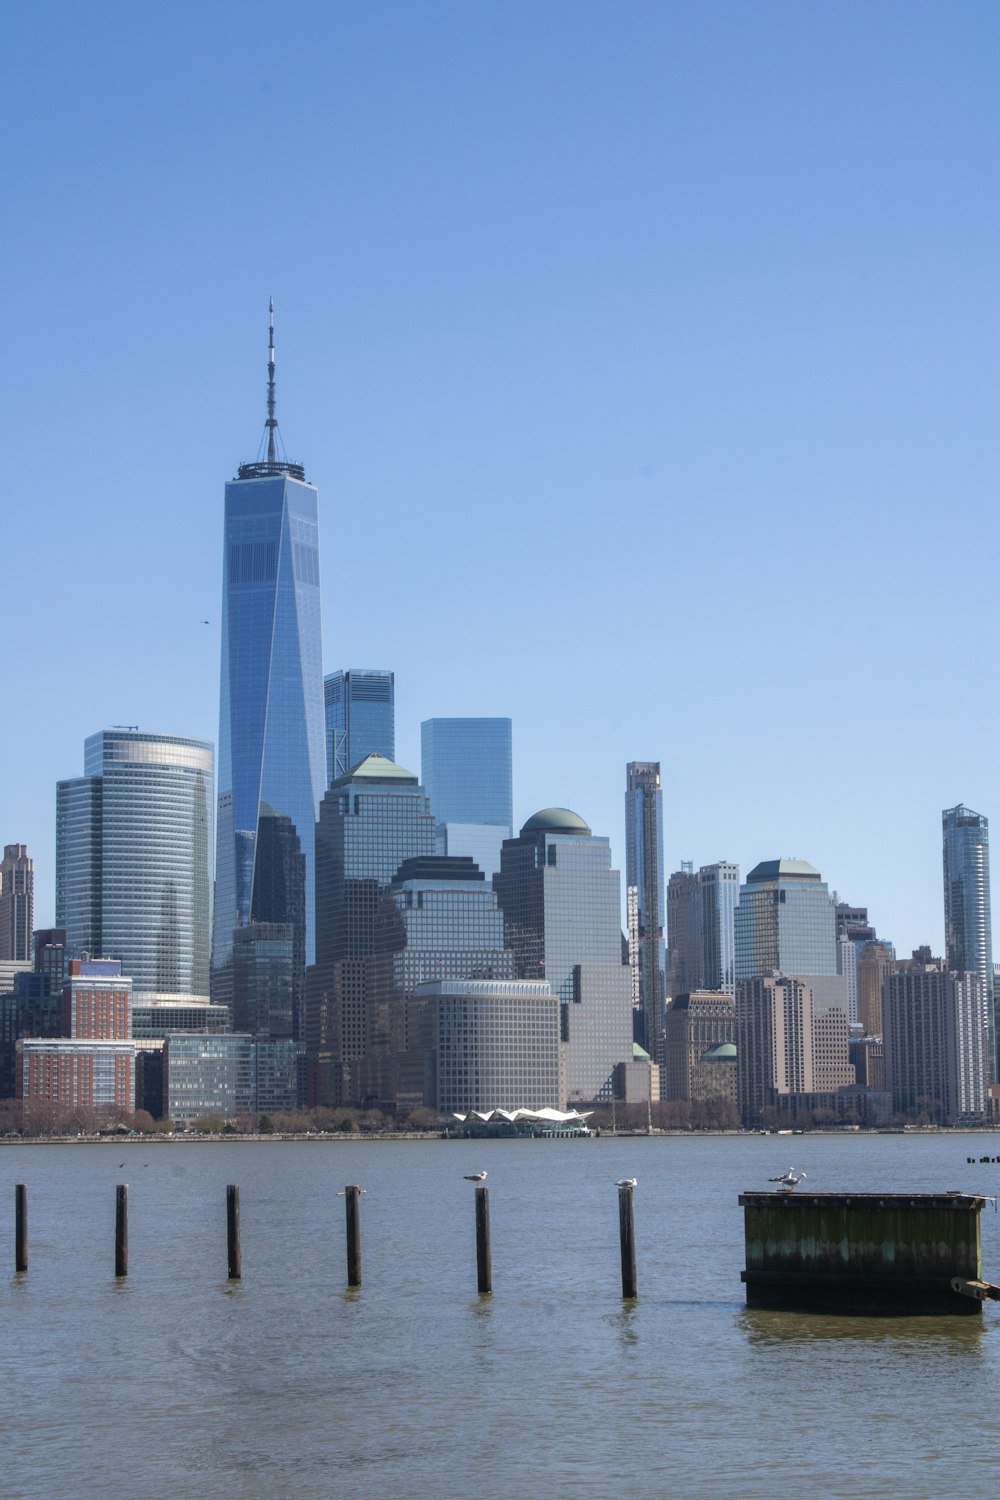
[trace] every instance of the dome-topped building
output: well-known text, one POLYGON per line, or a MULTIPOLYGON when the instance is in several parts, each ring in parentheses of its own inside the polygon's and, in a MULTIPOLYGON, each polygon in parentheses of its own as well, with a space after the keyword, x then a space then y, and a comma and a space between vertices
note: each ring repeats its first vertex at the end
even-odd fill
POLYGON ((521 837, 538 833, 548 833, 567 835, 592 836, 592 830, 581 817, 570 809, 559 807, 549 807, 536 812, 521 828, 521 837))

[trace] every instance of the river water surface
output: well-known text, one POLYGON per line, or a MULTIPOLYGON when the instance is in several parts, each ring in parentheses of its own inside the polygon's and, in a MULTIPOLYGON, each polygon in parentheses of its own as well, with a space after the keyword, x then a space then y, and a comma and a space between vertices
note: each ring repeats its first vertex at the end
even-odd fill
MULTIPOLYGON (((820 1191, 999 1191, 1000 1165, 967 1165, 966 1157, 1000 1152, 1000 1139, 982 1135, 653 1138, 494 1142, 258 1142, 8 1146, 0 1150, 0 1245, 10 1256, 0 1280, 2 1490, 3 1500, 195 1500, 310 1500, 314 1497, 440 1497, 449 1500, 686 1496, 759 1497, 989 1496, 998 1488, 1000 1303, 973 1318, 852 1319, 745 1310, 740 1193, 793 1165, 820 1191), (621 1302, 615 1179, 634 1174, 639 1300, 621 1302), (473 1192, 462 1173, 489 1169, 494 1296, 477 1296, 473 1192), (361 1182, 364 1287, 346 1290, 342 1186, 361 1182), (226 1281, 225 1185, 241 1184, 243 1282, 226 1281), (114 1185, 130 1183, 130 1276, 114 1281, 114 1185), (29 1183, 30 1269, 13 1276, 13 1187, 29 1183)), ((989 1205, 982 1216, 985 1277, 1000 1282, 1000 1220, 989 1205)))

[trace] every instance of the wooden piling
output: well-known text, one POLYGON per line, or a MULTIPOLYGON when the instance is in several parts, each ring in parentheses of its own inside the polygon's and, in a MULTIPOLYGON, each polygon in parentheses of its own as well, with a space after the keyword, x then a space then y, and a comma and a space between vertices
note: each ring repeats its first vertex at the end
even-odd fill
POLYGON ((26 1272, 28 1267, 28 1229, 27 1184, 17 1184, 15 1188, 15 1268, 17 1273, 26 1272))
POLYGON ((230 1280, 241 1280, 240 1215, 239 1198, 239 1185, 229 1184, 226 1189, 227 1207, 227 1231, 228 1275, 230 1280))
POLYGON ((633 1299, 637 1296, 636 1253, 635 1248, 633 1185, 619 1185, 619 1218, 622 1288, 622 1298, 633 1299))
POLYGON ((348 1283, 349 1287, 359 1287, 362 1281, 360 1227, 360 1201, 361 1189, 358 1184, 346 1185, 345 1192, 347 1262, 348 1283))
POLYGON ((125 1277, 128 1273, 128 1185, 119 1183, 116 1187, 115 1255, 115 1277, 125 1277))
POLYGON ((486 1186, 480 1185, 475 1187, 475 1201, 478 1293, 485 1294, 492 1294, 492 1273, 489 1204, 489 1191, 486 1186))

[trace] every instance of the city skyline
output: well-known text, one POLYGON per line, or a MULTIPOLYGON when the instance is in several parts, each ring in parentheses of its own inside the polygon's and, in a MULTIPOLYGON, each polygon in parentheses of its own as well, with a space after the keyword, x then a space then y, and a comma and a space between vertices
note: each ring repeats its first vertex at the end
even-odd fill
POLYGON ((272 291, 282 316, 282 422, 320 487, 328 669, 351 660, 382 662, 397 674, 397 758, 419 765, 419 722, 432 716, 510 714, 517 738, 514 826, 541 805, 568 804, 610 836, 615 867, 625 867, 620 767, 639 757, 662 763, 666 865, 804 857, 904 953, 923 942, 943 951, 938 814, 959 801, 994 815, 996 707, 980 686, 997 646, 991 615, 930 610, 945 524, 995 556, 995 265, 1000 237, 990 178, 1000 20, 983 4, 836 11, 782 5, 647 8, 624 19, 599 3, 525 13, 441 4, 429 19, 389 4, 384 28, 351 6, 288 17, 266 83, 289 107, 273 112, 252 79, 253 0, 235 29, 216 16, 139 13, 122 29, 106 8, 66 16, 55 37, 24 7, 11 17, 11 45, 26 61, 3 101, 21 145, 10 175, 18 296, 10 321, 12 473, 34 472, 45 453, 46 524, 77 575, 109 580, 116 602, 76 628, 72 590, 51 588, 52 547, 41 547, 40 510, 10 495, 5 540, 33 599, 32 650, 12 658, 9 694, 32 711, 33 755, 12 735, 0 750, 6 840, 24 842, 36 862, 36 923, 54 920, 54 786, 93 727, 115 725, 216 740, 221 476, 233 472, 259 391, 259 311, 272 291), (951 698, 985 703, 975 736, 956 737, 932 715, 917 736, 874 734, 888 701, 917 702, 946 683, 951 698), (300 235, 236 237, 265 162, 276 164, 307 221, 300 235), (760 580, 778 575, 803 627, 763 631, 760 580), (809 755, 776 756, 769 731, 777 705, 791 714, 809 755), (486 650, 488 624, 514 595, 498 650, 486 650), (143 59, 162 50, 178 60, 169 77, 151 77, 143 59), (759 630, 771 645, 745 670, 743 641, 759 630), (82 703, 41 684, 87 683, 82 703), (644 547, 634 546, 625 517, 640 515, 644 547), (700 708, 695 734, 679 716, 681 704, 700 708), (264 159, 257 120, 271 116, 264 159), (107 482, 110 426, 116 481, 107 482))

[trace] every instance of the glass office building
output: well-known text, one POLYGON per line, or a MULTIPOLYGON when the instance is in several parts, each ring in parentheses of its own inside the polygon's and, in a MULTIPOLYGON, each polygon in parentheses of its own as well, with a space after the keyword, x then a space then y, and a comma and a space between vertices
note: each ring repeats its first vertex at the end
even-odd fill
POLYGON ((384 1098, 390 1083, 388 1058, 401 1047, 401 1015, 395 1005, 393 954, 405 945, 405 930, 389 887, 404 860, 435 853, 435 828, 428 802, 415 774, 374 753, 334 783, 323 798, 316 834, 317 962, 308 973, 305 1039, 319 1104, 341 1103, 370 1096, 384 1098))
POLYGON ((512 833, 512 745, 510 718, 439 718, 426 721, 421 726, 422 754, 422 778, 437 824, 437 847, 439 854, 473 858, 489 879, 500 870, 500 846, 512 833))
POLYGON ((549 808, 537 813, 522 827, 520 836, 503 843, 501 871, 494 881, 504 917, 505 945, 513 952, 516 979, 547 980, 560 1002, 567 1103, 612 1097, 612 1077, 616 1064, 633 1061, 632 1007, 630 969, 622 957, 620 874, 612 868, 609 839, 593 835, 583 819, 569 809, 549 808))
POLYGON ((136 993, 183 994, 207 997, 209 989, 212 841, 213 750, 208 742, 176 736, 153 735, 131 730, 106 730, 85 740, 84 777, 57 783, 56 850, 56 906, 58 927, 66 929, 66 949, 71 958, 86 952, 120 959, 136 993))
POLYGON ((433 718, 421 724, 421 769, 422 781, 437 823, 493 824, 512 830, 512 728, 510 718, 433 718))
POLYGON ((326 782, 321 635, 317 491, 307 482, 301 465, 276 458, 272 384, 269 389, 268 458, 241 466, 225 492, 220 733, 219 738, 216 891, 213 943, 213 988, 218 998, 231 1004, 233 931, 252 922, 293 924, 303 964, 312 961, 315 947, 314 896, 315 823, 326 782))
POLYGON ((737 981, 777 973, 798 976, 838 976, 835 903, 818 871, 804 860, 783 859, 763 862, 750 871, 740 891, 735 916, 735 977, 737 981))
POLYGON ((329 785, 373 752, 391 761, 395 758, 394 712, 394 673, 385 670, 350 668, 325 676, 324 684, 327 779, 329 785))
POLYGON ((633 1008, 642 1015, 644 1045, 653 1060, 662 1062, 666 987, 664 927, 665 902, 664 885, 662 798, 659 762, 631 762, 626 766, 626 902, 633 1008))
POLYGON ((942 812, 945 934, 947 968, 956 973, 974 973, 979 975, 985 1012, 988 1063, 992 1070, 996 1064, 996 1031, 994 1009, 994 978, 992 949, 988 819, 961 804, 942 812))

